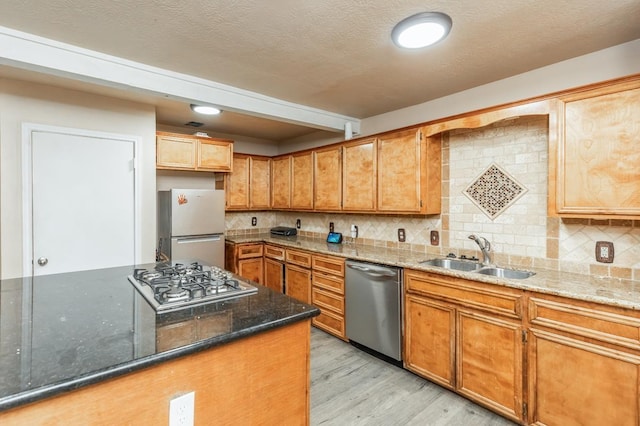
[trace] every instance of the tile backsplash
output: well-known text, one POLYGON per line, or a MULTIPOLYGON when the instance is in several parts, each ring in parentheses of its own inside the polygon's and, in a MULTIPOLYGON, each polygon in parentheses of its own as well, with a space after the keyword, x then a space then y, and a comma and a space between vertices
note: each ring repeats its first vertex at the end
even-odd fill
MULTIPOLYGON (((480 256, 479 248, 467 235, 474 234, 487 238, 491 243, 495 263, 525 267, 533 266, 606 276, 640 279, 640 221, 620 220, 563 220, 547 216, 548 166, 548 122, 546 116, 530 116, 501 122, 478 129, 464 129, 448 132, 443 139, 442 202, 442 214, 430 216, 378 215, 287 212, 228 212, 226 216, 227 234, 240 234, 265 232, 273 226, 294 226, 298 218, 301 222, 300 235, 326 237, 330 222, 334 223, 335 231, 343 233, 346 243, 353 243, 405 248, 422 251, 427 255, 445 255, 450 253, 480 256), (494 165, 524 189, 522 194, 492 218, 464 192, 481 178, 490 179, 495 176, 484 174, 494 165), (612 265, 595 262, 595 241, 613 241, 615 248, 615 257, 612 265), (439 231, 439 246, 430 245, 431 230, 439 231), (406 242, 398 243, 397 228, 405 228, 406 242), (358 237, 355 241, 350 238, 351 224, 358 226, 358 237), (257 217, 257 226, 251 226, 251 217, 257 217)), ((507 193, 513 189, 508 178, 502 182, 498 180, 483 183, 481 198, 487 204, 493 196, 499 204, 512 195, 507 193)))

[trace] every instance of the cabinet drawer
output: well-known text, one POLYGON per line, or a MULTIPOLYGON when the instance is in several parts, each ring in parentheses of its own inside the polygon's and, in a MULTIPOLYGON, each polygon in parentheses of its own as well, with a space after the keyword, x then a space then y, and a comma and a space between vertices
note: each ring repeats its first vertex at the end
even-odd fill
POLYGON ((261 257, 263 254, 263 244, 247 244, 238 246, 238 258, 241 259, 246 258, 261 257))
POLYGON ((286 252, 286 262, 294 264, 308 268, 311 268, 312 259, 312 255, 309 253, 295 250, 291 250, 287 249, 286 252))
POLYGON ((280 247, 269 245, 264 245, 264 256, 270 258, 278 260, 285 260, 285 249, 280 247))
POLYGON ((501 287, 497 290, 495 285, 484 285, 463 279, 417 271, 405 270, 405 284, 407 292, 420 294, 488 312, 507 316, 513 318, 522 318, 522 301, 523 293, 520 291, 501 287))
POLYGON ((343 318, 331 312, 321 309, 321 313, 317 316, 312 319, 312 324, 317 327, 344 340, 346 340, 345 322, 343 318))
POLYGON ((315 270, 321 271, 342 277, 344 277, 345 269, 345 264, 344 259, 340 258, 328 257, 314 255, 312 260, 313 264, 312 268, 315 270))
POLYGON ((330 310, 342 316, 344 315, 344 297, 336 295, 332 293, 316 288, 312 288, 312 303, 322 309, 330 310))
POLYGON ((315 272, 313 275, 313 285, 321 288, 327 290, 337 293, 340 295, 344 295, 344 279, 342 278, 329 275, 323 273, 315 272))
POLYGON ((532 297, 529 301, 529 314, 531 324, 571 333, 581 336, 597 339, 602 341, 640 350, 640 319, 614 312, 609 312, 603 307, 593 308, 572 303, 565 303, 561 301, 553 301, 532 297))

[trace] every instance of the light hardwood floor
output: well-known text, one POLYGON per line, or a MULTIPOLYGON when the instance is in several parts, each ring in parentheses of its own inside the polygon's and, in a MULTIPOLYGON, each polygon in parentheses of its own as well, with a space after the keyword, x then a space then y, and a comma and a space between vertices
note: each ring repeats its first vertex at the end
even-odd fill
POLYGON ((400 368, 387 363, 350 345, 312 326, 311 340, 311 425, 350 425, 385 426, 400 425, 440 426, 444 425, 467 426, 511 426, 515 424, 443 388, 400 368))

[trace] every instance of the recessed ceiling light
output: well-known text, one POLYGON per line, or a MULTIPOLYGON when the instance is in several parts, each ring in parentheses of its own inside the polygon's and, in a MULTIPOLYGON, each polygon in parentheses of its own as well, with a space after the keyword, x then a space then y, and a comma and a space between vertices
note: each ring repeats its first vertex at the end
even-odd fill
POLYGON ((209 106, 191 104, 191 109, 195 112, 200 114, 209 115, 216 115, 221 113, 221 110, 217 108, 209 106))
POLYGON ((395 44, 400 47, 413 49, 425 47, 433 44, 441 40, 447 36, 452 26, 452 20, 448 15, 438 12, 423 12, 409 17, 403 20, 396 25, 392 31, 391 36, 395 44))

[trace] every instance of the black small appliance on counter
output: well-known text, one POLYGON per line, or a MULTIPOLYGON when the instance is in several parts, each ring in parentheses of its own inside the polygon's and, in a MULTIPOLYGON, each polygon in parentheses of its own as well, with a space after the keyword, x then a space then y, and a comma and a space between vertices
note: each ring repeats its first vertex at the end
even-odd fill
POLYGON ((297 230, 294 228, 288 227, 278 226, 270 229, 272 230, 270 230, 271 235, 284 236, 293 236, 297 235, 297 230))

